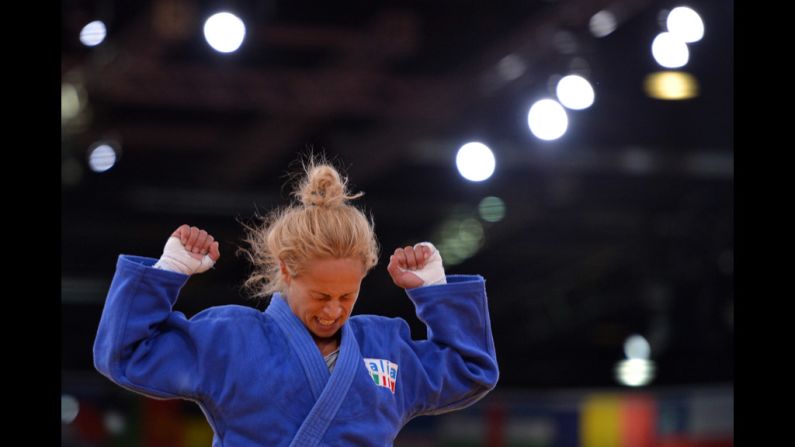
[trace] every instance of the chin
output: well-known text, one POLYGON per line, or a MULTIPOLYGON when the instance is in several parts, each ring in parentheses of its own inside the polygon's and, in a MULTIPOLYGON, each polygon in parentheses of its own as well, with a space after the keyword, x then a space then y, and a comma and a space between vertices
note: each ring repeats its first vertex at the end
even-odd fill
POLYGON ((314 330, 312 331, 314 335, 318 338, 331 338, 335 336, 339 331, 341 325, 336 325, 332 328, 323 328, 315 326, 314 330))
POLYGON ((321 330, 317 330, 313 331, 316 337, 321 338, 330 338, 334 336, 338 333, 339 329, 337 328, 333 328, 335 329, 321 330))

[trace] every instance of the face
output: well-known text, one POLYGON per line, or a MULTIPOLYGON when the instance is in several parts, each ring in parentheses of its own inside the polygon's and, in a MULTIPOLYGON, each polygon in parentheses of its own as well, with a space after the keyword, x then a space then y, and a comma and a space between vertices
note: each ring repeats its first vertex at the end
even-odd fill
POLYGON ((304 324, 316 339, 325 339, 333 337, 349 318, 359 293, 361 283, 365 275, 364 263, 359 259, 347 258, 341 259, 330 258, 313 260, 306 264, 302 272, 294 276, 290 275, 282 263, 282 277, 287 287, 286 299, 292 311, 304 324))

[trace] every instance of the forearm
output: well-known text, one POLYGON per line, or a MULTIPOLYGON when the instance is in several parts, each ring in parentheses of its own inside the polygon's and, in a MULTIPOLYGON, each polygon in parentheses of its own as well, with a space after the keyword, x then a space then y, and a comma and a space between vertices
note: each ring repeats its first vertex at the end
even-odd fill
POLYGON ((472 348, 493 354, 494 346, 492 337, 484 279, 478 275, 447 275, 447 284, 414 288, 406 291, 415 306, 418 318, 428 327, 428 339, 437 343, 465 349, 472 348))
POLYGON ((406 290, 416 307, 418 317, 427 327, 428 341, 418 343, 418 352, 429 373, 431 399, 423 411, 427 414, 449 411, 467 406, 476 401, 496 386, 499 373, 490 321, 484 280, 481 276, 449 275, 445 285, 423 287, 406 290))
POLYGON ((153 269, 154 259, 128 256, 120 256, 117 265, 117 270, 111 285, 101 317, 93 349, 95 368, 110 378, 118 378, 125 375, 124 366, 141 343, 156 333, 159 324, 167 320, 181 288, 189 278, 185 275, 153 269))

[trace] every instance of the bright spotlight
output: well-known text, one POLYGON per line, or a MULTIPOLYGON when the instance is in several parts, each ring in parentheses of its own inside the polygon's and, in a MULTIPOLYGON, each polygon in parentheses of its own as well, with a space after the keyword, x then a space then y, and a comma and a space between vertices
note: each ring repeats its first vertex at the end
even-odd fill
POLYGON ((657 35, 652 44, 652 53, 654 58, 658 64, 666 68, 678 68, 686 65, 689 59, 689 51, 685 42, 673 34, 664 32, 657 35))
POLYGON ((649 360, 651 349, 647 340, 641 335, 634 334, 626 339, 624 345, 624 350, 625 354, 628 359, 636 359, 649 360))
POLYGON ((225 12, 215 14, 206 20, 204 27, 204 35, 206 40, 211 47, 217 51, 223 53, 230 53, 236 51, 241 45, 245 36, 246 29, 243 21, 233 14, 225 12))
POLYGON ((655 375, 655 366, 653 362, 649 360, 639 359, 630 359, 619 361, 614 370, 616 380, 620 383, 627 386, 638 387, 649 384, 653 379, 655 375))
POLYGON ((92 170, 99 173, 107 171, 114 166, 117 160, 117 154, 113 147, 104 143, 100 143, 91 150, 89 154, 89 165, 92 170))
POLYGON ((478 182, 488 179, 493 173, 495 169, 495 159, 491 150, 484 144, 477 142, 471 142, 462 146, 458 151, 456 158, 456 165, 459 172, 465 179, 474 182, 478 182))
POLYGON ((644 89, 647 95, 653 98, 667 100, 680 100, 689 99, 698 96, 699 92, 699 85, 697 79, 689 73, 677 71, 665 71, 648 74, 644 80, 644 89))
POLYGON ((562 78, 558 83, 556 89, 557 96, 563 106, 573 110, 581 110, 590 107, 594 101, 594 90, 590 83, 583 77, 576 75, 569 75, 562 78))
POLYGON ((568 125, 568 119, 564 108, 558 102, 551 99, 542 99, 533 104, 528 113, 528 125, 532 133, 538 138, 544 140, 554 140, 559 138, 566 132, 568 125))
POLYGON ((101 21, 97 20, 89 23, 83 27, 80 33, 80 42, 89 47, 98 45, 106 38, 106 25, 101 21))
POLYGON ((675 7, 668 15, 666 22, 668 31, 687 43, 697 42, 704 36, 704 24, 699 14, 692 9, 687 7, 675 7))

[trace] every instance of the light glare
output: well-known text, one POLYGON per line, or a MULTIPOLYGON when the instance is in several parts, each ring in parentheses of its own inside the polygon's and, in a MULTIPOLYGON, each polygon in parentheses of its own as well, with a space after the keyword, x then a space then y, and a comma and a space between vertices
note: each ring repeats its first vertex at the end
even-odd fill
POLYGON ((77 400, 73 396, 67 395, 61 395, 61 419, 63 424, 69 424, 73 422, 76 418, 79 412, 79 404, 77 400))
POLYGON ((118 435, 124 432, 126 425, 124 418, 121 414, 116 411, 109 411, 104 416, 103 420, 105 427, 110 434, 118 435))
POLYGON ((522 58, 514 54, 510 54, 501 59, 497 66, 497 70, 500 76, 506 81, 512 81, 522 76, 526 69, 526 64, 522 58))
POLYGON ((641 335, 634 334, 627 338, 624 344, 624 350, 625 354, 628 359, 634 359, 649 360, 651 349, 647 340, 641 335))
POLYGON ((497 222, 503 219, 505 214, 505 204, 499 197, 489 196, 481 200, 478 207, 479 214, 482 219, 488 222, 497 222))
POLYGON ((223 12, 215 14, 206 20, 204 27, 204 35, 206 40, 211 47, 217 51, 223 53, 230 53, 236 51, 241 45, 245 36, 246 31, 244 23, 236 16, 227 12, 223 12))
POLYGON ((638 359, 629 359, 618 362, 615 368, 615 377, 618 382, 626 386, 637 387, 643 386, 648 384, 653 380, 655 368, 654 363, 648 360, 638 359))
POLYGON ((533 104, 528 113, 528 125, 532 133, 538 138, 544 140, 554 140, 561 137, 566 131, 568 126, 568 119, 565 110, 558 102, 551 99, 542 99, 533 104))
POLYGON ((80 109, 80 102, 77 90, 72 84, 67 83, 63 83, 61 93, 61 121, 63 122, 68 121, 76 117, 80 109))
POLYGON ((592 16, 589 22, 589 29, 594 36, 599 38, 607 36, 615 30, 617 25, 617 21, 614 14, 606 10, 602 10, 592 16))
POLYGON ((89 165, 94 172, 104 172, 113 167, 117 159, 116 151, 110 146, 106 144, 100 144, 91 151, 89 155, 89 165))
POLYGON ((699 86, 696 78, 687 72, 675 71, 664 71, 647 75, 644 81, 644 88, 647 95, 653 98, 667 100, 680 100, 692 98, 698 96, 699 86))
POLYGON ((697 42, 702 39, 704 32, 704 24, 699 14, 689 7, 675 7, 668 15, 666 22, 668 31, 687 43, 697 42))
POLYGON ((494 171, 496 165, 494 156, 491 150, 484 144, 477 142, 471 142, 462 146, 459 150, 456 157, 456 165, 459 172, 464 178, 470 181, 477 182, 488 179, 494 171))
POLYGON ((689 59, 689 51, 685 42, 676 36, 667 32, 663 32, 656 36, 652 44, 652 54, 656 62, 660 65, 666 68, 678 68, 686 65, 689 59))
POLYGON ((558 82, 556 90, 557 96, 563 106, 573 110, 581 110, 590 107, 594 101, 594 90, 590 83, 583 77, 576 75, 569 75, 564 77, 558 82))
POLYGON ((80 33, 80 41, 86 46, 95 46, 101 43, 106 38, 106 25, 101 21, 97 20, 89 23, 83 27, 80 33))

